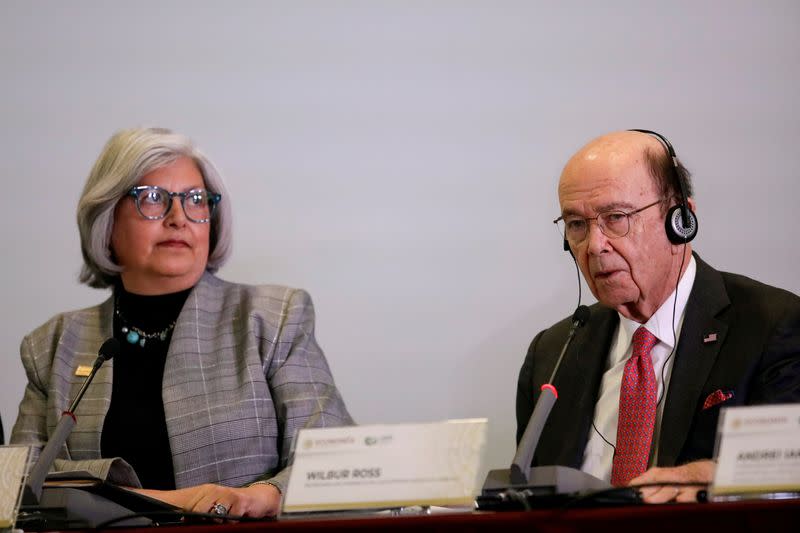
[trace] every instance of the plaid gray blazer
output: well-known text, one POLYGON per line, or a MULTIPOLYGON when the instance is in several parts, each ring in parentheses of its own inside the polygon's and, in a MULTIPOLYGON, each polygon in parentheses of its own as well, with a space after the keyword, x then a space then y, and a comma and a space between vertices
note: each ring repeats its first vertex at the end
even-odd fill
MULTIPOLYGON (((324 356, 314 337, 314 309, 307 292, 280 286, 254 286, 230 283, 206 273, 191 291, 177 321, 168 351, 163 378, 163 400, 177 489, 209 482, 237 487, 266 479, 283 491, 288 480, 287 464, 294 436, 299 428, 347 425, 353 423, 335 384, 324 356)), ((31 445, 37 455, 84 379, 75 375, 78 365, 92 365, 102 341, 112 336, 113 297, 97 306, 57 315, 24 338, 20 350, 28 381, 10 440, 12 444, 31 445)), ((118 458, 100 458, 101 432, 112 392, 113 359, 103 365, 76 410, 77 424, 58 458, 55 470, 83 470, 117 483, 139 487, 139 481, 128 464, 118 458)))

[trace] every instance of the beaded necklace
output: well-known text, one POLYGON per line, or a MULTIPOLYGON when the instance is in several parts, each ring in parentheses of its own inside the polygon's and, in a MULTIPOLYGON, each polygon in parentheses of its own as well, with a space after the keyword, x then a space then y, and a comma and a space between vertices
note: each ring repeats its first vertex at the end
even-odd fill
POLYGON ((115 314, 120 321, 121 327, 121 331, 125 336, 127 342, 133 345, 137 344, 141 347, 145 346, 147 340, 154 340, 165 341, 170 333, 174 328, 176 324, 176 320, 174 320, 165 328, 159 331, 148 333, 139 328, 128 324, 128 321, 121 312, 119 304, 119 297, 115 297, 115 314))

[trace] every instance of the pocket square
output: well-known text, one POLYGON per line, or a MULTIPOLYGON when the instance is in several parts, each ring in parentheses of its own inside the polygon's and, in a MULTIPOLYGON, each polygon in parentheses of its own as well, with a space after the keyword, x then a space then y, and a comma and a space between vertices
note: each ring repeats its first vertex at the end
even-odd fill
POLYGON ((733 391, 727 391, 717 390, 708 396, 705 400, 702 409, 705 410, 722 403, 734 397, 733 391))

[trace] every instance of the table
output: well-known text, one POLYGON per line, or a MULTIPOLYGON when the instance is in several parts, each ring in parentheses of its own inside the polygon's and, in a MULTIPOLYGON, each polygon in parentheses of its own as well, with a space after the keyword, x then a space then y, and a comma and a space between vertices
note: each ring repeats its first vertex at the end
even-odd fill
MULTIPOLYGON (((486 531, 519 531, 552 533, 612 531, 616 533, 634 531, 642 533, 686 533, 690 531, 730 533, 754 531, 795 532, 800 530, 800 500, 762 501, 625 506, 607 508, 552 510, 536 510, 524 512, 481 512, 408 516, 321 517, 243 523, 164 526, 158 528, 158 533, 242 533, 296 531, 412 531, 416 533, 435 531, 481 532, 486 531)), ((153 528, 124 528, 125 533, 153 533, 153 528)))

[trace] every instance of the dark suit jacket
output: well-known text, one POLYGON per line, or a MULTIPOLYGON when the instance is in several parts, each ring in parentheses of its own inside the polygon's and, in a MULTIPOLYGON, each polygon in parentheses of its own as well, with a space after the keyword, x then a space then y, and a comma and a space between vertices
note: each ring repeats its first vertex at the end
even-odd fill
MULTIPOLYGON (((697 267, 695 282, 689 297, 664 407, 658 450, 658 466, 674 466, 713 455, 718 415, 722 406, 800 402, 800 298, 790 292, 763 284, 743 276, 717 271, 695 256, 697 267), (718 390, 735 394, 730 400, 703 410, 704 399, 718 390), (715 342, 702 341, 710 333, 718 334, 715 342)), ((554 380, 559 396, 545 427, 534 458, 535 465, 564 465, 579 468, 588 439, 601 379, 606 367, 609 350, 619 319, 615 311, 596 304, 591 307, 591 319, 577 334, 554 380)), ((540 386, 548 380, 569 330, 569 318, 539 333, 532 342, 519 376, 516 405, 518 442, 521 438, 539 394, 540 386)))

